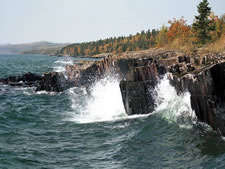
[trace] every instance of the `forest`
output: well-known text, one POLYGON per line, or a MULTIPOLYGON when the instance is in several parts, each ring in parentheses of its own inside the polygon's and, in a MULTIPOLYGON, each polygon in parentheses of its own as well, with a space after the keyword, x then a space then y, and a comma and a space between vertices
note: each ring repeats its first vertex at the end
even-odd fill
POLYGON ((90 56, 102 53, 120 53, 130 51, 136 51, 159 47, 158 48, 174 49, 183 50, 189 52, 194 51, 197 49, 202 49, 208 52, 220 52, 225 50, 225 13, 220 17, 214 14, 207 0, 203 0, 197 7, 199 15, 195 16, 193 24, 189 25, 183 16, 178 19, 174 18, 171 20, 169 20, 167 26, 165 24, 159 29, 155 29, 144 31, 144 30, 139 33, 126 37, 124 36, 107 38, 107 39, 90 42, 78 43, 72 44, 61 49, 60 54, 64 55, 75 56, 90 56))

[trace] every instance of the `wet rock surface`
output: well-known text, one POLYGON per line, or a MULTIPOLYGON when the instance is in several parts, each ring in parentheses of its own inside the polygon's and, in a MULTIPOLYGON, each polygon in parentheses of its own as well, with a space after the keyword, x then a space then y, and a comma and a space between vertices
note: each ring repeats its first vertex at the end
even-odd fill
POLYGON ((67 81, 65 77, 62 73, 54 72, 47 72, 49 73, 44 73, 41 80, 38 84, 36 90, 36 92, 40 91, 57 92, 61 92, 71 87, 69 81, 67 81))
POLYGON ((77 63, 73 65, 68 65, 66 66, 66 70, 67 71, 58 73, 56 72, 52 72, 44 73, 42 79, 41 84, 40 82, 37 88, 36 91, 44 91, 42 90, 53 92, 61 92, 69 88, 83 85, 85 86, 89 86, 103 76, 108 72, 112 72, 114 67, 114 63, 112 57, 111 59, 111 55, 108 55, 108 56, 98 61, 83 61, 79 63, 77 63))
POLYGON ((180 78, 174 77, 171 78, 171 83, 176 89, 178 93, 184 92, 185 91, 189 91, 191 95, 191 105, 199 121, 205 122, 211 126, 216 130, 220 131, 222 135, 225 135, 225 62, 219 63, 206 68, 197 74, 189 74, 185 76, 180 78))
POLYGON ((148 62, 149 63, 144 62, 144 59, 133 61, 134 64, 126 74, 125 79, 120 82, 121 92, 125 109, 128 115, 151 113, 155 107, 155 103, 152 91, 155 87, 157 83, 157 79, 167 71, 170 72, 170 81, 177 91, 178 94, 188 91, 191 96, 191 106, 199 120, 208 124, 215 130, 219 131, 225 137, 225 59, 225 53, 221 53, 219 54, 209 54, 199 59, 199 62, 185 55, 169 59, 169 57, 163 57, 167 59, 148 62), (161 74, 159 67, 163 68, 161 74))
POLYGON ((156 63, 153 59, 141 59, 137 60, 133 60, 133 62, 128 61, 127 64, 128 70, 125 75, 125 79, 120 82, 120 88, 122 96, 122 98, 127 115, 142 114, 147 114, 153 112, 156 106, 154 96, 153 98, 154 93, 154 89, 157 84, 159 79, 162 75, 166 73, 166 69, 160 65, 156 63))
POLYGON ((154 95, 154 90, 160 79, 165 73, 169 72, 170 76, 170 81, 177 91, 178 94, 189 90, 191 97, 191 105, 197 116, 199 121, 205 122, 211 126, 216 130, 220 131, 222 135, 225 135, 225 53, 209 54, 201 57, 197 55, 188 55, 182 52, 158 50, 148 50, 150 51, 145 51, 125 53, 117 55, 105 55, 105 57, 97 61, 86 61, 66 66, 66 72, 61 73, 53 72, 44 73, 42 76, 30 73, 27 73, 21 76, 13 76, 6 78, 0 80, 0 84, 6 84, 18 86, 24 86, 28 85, 37 87, 35 91, 43 91, 60 92, 72 87, 79 86, 89 86, 93 83, 107 74, 117 74, 120 79, 121 79, 120 84, 121 95, 126 112, 128 115, 139 114, 145 114, 153 112, 156 106, 154 95))
POLYGON ((40 82, 42 78, 41 75, 38 75, 33 73, 27 72, 29 73, 26 73, 21 76, 11 76, 7 78, 1 78, 0 80, 0 84, 5 84, 13 86, 21 86, 25 87, 30 86, 35 86, 40 82))

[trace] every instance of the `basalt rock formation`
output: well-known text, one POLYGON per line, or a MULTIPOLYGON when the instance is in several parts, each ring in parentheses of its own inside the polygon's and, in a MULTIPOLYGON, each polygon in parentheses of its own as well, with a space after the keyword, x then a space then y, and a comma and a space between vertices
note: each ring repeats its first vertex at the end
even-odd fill
POLYGON ((62 73, 54 72, 46 72, 48 73, 44 73, 42 77, 40 82, 38 84, 36 90, 36 92, 40 91, 57 92, 61 92, 71 87, 69 81, 67 81, 65 77, 62 73))
POLYGON ((54 72, 44 73, 42 79, 41 84, 40 82, 36 90, 37 91, 44 91, 42 90, 53 92, 60 92, 72 87, 86 85, 84 86, 89 86, 94 82, 103 76, 108 72, 109 73, 113 71, 114 66, 114 62, 111 56, 112 55, 108 55, 104 58, 103 58, 98 61, 82 61, 73 65, 68 65, 66 66, 66 70, 67 71, 58 73, 59 72, 54 72))
POLYGON ((131 64, 129 66, 129 70, 126 74, 125 76, 126 78, 120 82, 120 88, 124 105, 126 112, 128 115, 139 114, 147 114, 152 112, 155 108, 155 101, 153 96, 154 92, 153 92, 158 80, 162 75, 166 73, 166 69, 162 66, 156 63, 151 59, 142 59, 138 60, 132 60, 131 64))
POLYGON ((217 63, 210 66, 204 68, 198 72, 192 73, 179 78, 175 76, 171 76, 171 83, 176 89, 178 93, 184 92, 185 91, 189 91, 191 95, 191 106, 195 113, 199 121, 204 122, 208 124, 214 129, 220 131, 222 135, 225 135, 225 62, 222 61, 221 63, 217 63))
POLYGON ((153 112, 156 106, 155 90, 154 90, 159 81, 168 70, 176 72, 180 70, 179 61, 178 58, 183 59, 181 62, 184 62, 190 58, 181 53, 170 51, 164 51, 156 50, 149 53, 145 53, 141 56, 136 54, 130 55, 125 59, 121 59, 117 61, 117 63, 124 62, 121 68, 118 63, 118 67, 119 67, 121 71, 123 67, 127 67, 128 72, 123 72, 124 76, 123 80, 120 83, 120 88, 125 109, 128 115, 141 114, 147 114, 153 112), (178 65, 178 67, 175 66, 178 65))
MULTIPOLYGON (((177 72, 178 70, 181 71, 176 58, 179 56, 183 56, 183 53, 179 52, 168 51, 160 50, 148 50, 150 51, 132 52, 119 55, 104 54, 104 58, 102 55, 98 61, 82 61, 73 65, 66 65, 66 71, 62 73, 52 72, 43 74, 42 79, 37 88, 36 91, 41 91, 43 90, 48 91, 59 92, 75 86, 83 86, 81 85, 90 86, 94 82, 102 77, 107 74, 118 74, 121 80, 132 81, 132 78, 134 82, 141 81, 150 80, 153 81, 158 78, 158 74, 161 74, 162 68, 163 66, 166 67, 173 65, 176 63, 178 67, 171 67, 171 70, 177 72), (139 74, 132 73, 132 72, 138 70, 139 74), (152 68, 151 64, 155 66, 157 69, 156 71, 153 66, 152 68), (153 70, 156 74, 151 75, 153 70), (145 75, 139 75, 140 73, 145 75), (136 77, 131 77, 135 75, 136 77), (161 68, 158 66, 161 65, 161 68), (145 67, 148 66, 148 68, 145 67)), ((188 57, 185 57, 184 61, 188 60, 188 57)))
POLYGON ((25 87, 30 86, 35 86, 41 81, 42 77, 39 75, 33 73, 27 72, 29 73, 26 73, 21 76, 11 76, 7 78, 1 78, 0 80, 0 84, 5 84, 13 86, 21 86, 25 87))
POLYGON ((53 72, 45 73, 41 76, 30 73, 25 74, 22 76, 13 76, 4 79, 0 79, 0 83, 14 85, 29 84, 37 86, 36 91, 47 91, 60 92, 75 86, 89 86, 97 80, 102 78, 107 74, 117 74, 120 79, 120 88, 125 110, 128 115, 139 114, 145 114, 153 112, 155 108, 154 90, 160 79, 164 74, 168 73, 172 86, 174 86, 178 94, 189 90, 191 97, 191 106, 199 120, 208 124, 225 135, 225 53, 213 54, 209 54, 204 56, 192 55, 187 55, 186 53, 178 51, 167 51, 159 49, 150 50, 135 52, 131 52, 115 55, 107 54, 102 58, 97 61, 82 61, 73 65, 66 65, 66 71, 61 73, 53 72))
POLYGON ((167 72, 169 72, 170 82, 175 88, 178 94, 188 91, 191 96, 191 106, 199 120, 208 124, 214 129, 220 132, 224 137, 225 133, 225 53, 221 53, 217 54, 209 54, 202 57, 197 61, 193 58, 197 56, 189 56, 184 54, 180 55, 172 54, 169 56, 162 55, 154 61, 149 61, 152 59, 130 59, 132 64, 124 79, 120 83, 121 92, 125 109, 128 115, 137 114, 142 114, 151 113, 155 107, 154 93, 152 92, 161 76, 167 72))

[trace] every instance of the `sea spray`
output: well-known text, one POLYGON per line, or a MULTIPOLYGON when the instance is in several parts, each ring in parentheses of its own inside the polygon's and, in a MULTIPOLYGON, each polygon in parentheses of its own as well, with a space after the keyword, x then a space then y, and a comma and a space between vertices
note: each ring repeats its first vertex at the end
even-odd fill
POLYGON ((72 65, 73 63, 73 59, 70 57, 63 57, 59 59, 60 60, 55 61, 53 67, 53 71, 58 72, 65 72, 65 66, 68 65, 72 65))
MULTIPOLYGON (((128 117, 126 113, 123 105, 121 93, 119 87, 119 81, 117 78, 108 76, 100 80, 94 84, 91 88, 90 93, 87 93, 86 88, 75 88, 69 89, 69 95, 71 102, 71 107, 73 111, 72 121, 75 121, 79 123, 86 123, 104 121, 109 121, 127 118, 128 119, 133 118, 146 117, 151 114, 143 115, 136 115, 128 117)), ((152 88, 150 92, 154 92, 154 98, 156 101, 156 108, 154 113, 160 113, 163 119, 164 118, 170 122, 174 122, 179 124, 179 126, 183 126, 188 127, 192 126, 192 124, 196 122, 196 117, 193 112, 191 108, 190 99, 190 94, 187 92, 177 96, 176 90, 169 84, 169 80, 166 75, 159 83, 154 90, 152 88)))
POLYGON ((81 123, 86 123, 102 121, 109 121, 124 118, 122 117, 127 117, 124 108, 120 91, 119 85, 119 81, 117 78, 113 77, 105 77, 94 84, 91 88, 90 93, 87 93, 84 88, 76 88, 70 89, 70 97, 72 101, 72 107, 74 111, 73 121, 75 121, 81 123))
MULTIPOLYGON (((9 86, 0 85, 0 126, 0 168, 116 168, 120 169, 127 168, 225 168, 225 142, 210 134, 201 138, 194 128, 188 130, 181 128, 175 124, 169 124, 164 120, 160 119, 166 108, 159 112, 154 113, 140 120, 141 115, 133 116, 128 117, 138 119, 126 120, 127 116, 122 120, 99 123, 82 124, 70 121, 82 116, 81 114, 88 105, 90 95, 88 95, 85 88, 77 88, 69 89, 59 94, 52 96, 48 94, 36 94, 31 91, 31 95, 26 95, 21 91, 9 86), (76 103, 81 103, 80 107, 75 107, 76 103)), ((10 75, 22 74, 24 72, 34 72, 41 74, 48 71, 52 71, 53 64, 59 57, 39 55, 10 55, 0 55, 0 67, 1 77, 7 77, 10 75), (23 65, 17 63, 25 63, 23 65)), ((119 88, 117 91, 120 94, 119 88)))
POLYGON ((191 107, 190 98, 190 93, 188 92, 183 93, 179 95, 177 93, 175 89, 170 83, 168 78, 166 74, 163 79, 160 82, 155 89, 155 96, 157 107, 155 111, 161 113, 163 118, 164 118, 170 122, 174 122, 178 124, 179 126, 184 127, 188 127, 192 126, 192 124, 196 123, 196 117, 194 112, 191 107))

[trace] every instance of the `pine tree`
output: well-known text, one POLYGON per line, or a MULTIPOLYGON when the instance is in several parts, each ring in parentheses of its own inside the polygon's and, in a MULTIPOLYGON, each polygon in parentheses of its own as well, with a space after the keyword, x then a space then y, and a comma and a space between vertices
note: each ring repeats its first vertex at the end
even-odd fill
POLYGON ((198 6, 197 5, 199 15, 197 16, 195 16, 196 21, 193 24, 193 29, 196 31, 199 42, 200 43, 204 44, 211 39, 210 38, 209 32, 214 29, 213 28, 211 25, 211 20, 209 18, 211 12, 211 8, 208 6, 209 4, 207 0, 202 0, 204 1, 200 2, 198 6))

